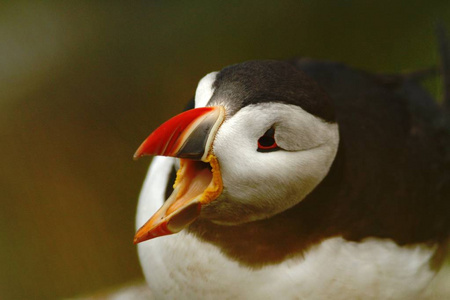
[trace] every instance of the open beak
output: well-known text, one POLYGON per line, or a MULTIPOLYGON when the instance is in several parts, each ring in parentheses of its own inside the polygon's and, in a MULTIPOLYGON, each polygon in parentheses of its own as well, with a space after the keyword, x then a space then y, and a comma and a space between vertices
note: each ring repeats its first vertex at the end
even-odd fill
POLYGON ((147 155, 159 155, 176 157, 180 158, 180 169, 178 170, 173 192, 163 205, 137 232, 134 239, 135 244, 157 237, 175 233, 180 231, 191 223, 200 215, 201 207, 214 200, 221 194, 223 186, 218 162, 211 150, 213 141, 218 129, 225 117, 225 109, 221 106, 203 107, 186 111, 170 119, 159 127, 143 142, 134 155, 135 159, 147 155))

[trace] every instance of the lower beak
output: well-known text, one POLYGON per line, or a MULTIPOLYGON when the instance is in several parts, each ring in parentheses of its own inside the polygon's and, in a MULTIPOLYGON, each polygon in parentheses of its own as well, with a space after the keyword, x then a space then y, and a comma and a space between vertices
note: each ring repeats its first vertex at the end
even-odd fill
POLYGON ((145 155, 156 155, 171 156, 180 158, 180 168, 177 173, 177 178, 174 185, 174 190, 171 195, 162 206, 137 232, 134 239, 134 244, 157 237, 179 232, 193 222, 200 214, 202 206, 216 199, 221 193, 223 188, 218 159, 213 155, 211 150, 214 137, 225 116, 224 107, 205 107, 190 110, 178 115, 164 123, 149 136, 136 151, 135 159, 145 155))

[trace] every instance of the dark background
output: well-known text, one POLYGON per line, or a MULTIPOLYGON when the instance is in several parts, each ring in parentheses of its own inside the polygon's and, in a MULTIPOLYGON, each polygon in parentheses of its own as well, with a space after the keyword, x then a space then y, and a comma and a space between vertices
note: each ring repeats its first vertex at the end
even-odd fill
MULTIPOLYGON (((6 1, 0 5, 0 293, 0 299, 55 299, 83 294, 142 278, 132 238, 134 234, 134 217, 138 194, 150 159, 133 162, 132 155, 143 139, 159 124, 181 110, 193 93, 200 78, 227 65, 251 59, 271 58, 280 59, 302 56, 341 61, 355 67, 378 72, 394 72, 419 69, 437 65, 439 60, 434 32, 435 22, 440 19, 450 29, 450 1, 260 1, 176 1, 96 2, 6 1)), ((438 95, 442 94, 437 80, 428 87, 438 95)))

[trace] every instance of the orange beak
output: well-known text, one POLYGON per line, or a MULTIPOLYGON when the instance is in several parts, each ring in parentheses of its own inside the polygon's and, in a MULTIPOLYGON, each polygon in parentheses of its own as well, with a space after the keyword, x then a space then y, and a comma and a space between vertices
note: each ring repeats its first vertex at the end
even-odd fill
POLYGON ((174 117, 161 125, 143 142, 134 155, 135 159, 147 155, 159 155, 176 157, 180 158, 180 168, 177 173, 177 178, 174 185, 174 190, 171 195, 162 206, 137 232, 134 239, 135 244, 157 237, 172 234, 180 231, 194 221, 200 215, 201 207, 217 198, 221 193, 223 188, 218 160, 211 151, 212 143, 217 132, 225 117, 225 109, 220 106, 215 107, 205 107, 189 110, 174 117))

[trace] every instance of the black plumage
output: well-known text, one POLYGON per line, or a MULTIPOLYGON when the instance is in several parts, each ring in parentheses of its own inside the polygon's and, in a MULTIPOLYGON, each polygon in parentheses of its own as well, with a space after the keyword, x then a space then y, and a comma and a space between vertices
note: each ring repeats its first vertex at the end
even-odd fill
POLYGON ((340 143, 337 156, 328 176, 320 186, 301 205, 311 202, 329 202, 322 207, 333 207, 326 216, 332 220, 330 226, 334 227, 350 240, 357 240, 370 236, 390 238, 400 244, 414 243, 440 240, 449 235, 450 221, 450 183, 449 152, 450 134, 447 114, 420 85, 413 76, 404 75, 390 76, 376 75, 352 69, 341 64, 303 60, 293 62, 323 87, 334 101, 337 121, 340 128, 340 143))
POLYGON ((323 119, 328 122, 334 122, 335 118, 332 100, 328 96, 317 84, 292 64, 288 62, 266 60, 268 61, 250 61, 226 67, 218 73, 213 85, 214 92, 208 105, 212 106, 220 102, 226 101, 227 107, 227 114, 231 116, 240 109, 246 106, 254 104, 272 102, 277 102, 296 105, 301 107, 306 111, 323 119))

